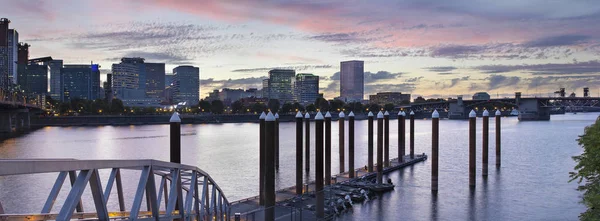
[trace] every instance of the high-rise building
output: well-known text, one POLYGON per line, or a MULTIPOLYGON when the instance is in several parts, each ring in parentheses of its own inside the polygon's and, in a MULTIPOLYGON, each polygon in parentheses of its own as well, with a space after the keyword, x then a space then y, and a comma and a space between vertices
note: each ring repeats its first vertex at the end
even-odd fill
POLYGON ((61 71, 63 88, 63 101, 68 101, 75 98, 81 99, 94 100, 98 98, 100 91, 100 73, 98 64, 91 64, 89 65, 64 65, 61 71))
POLYGON ((31 62, 30 64, 24 65, 19 65, 18 75, 17 79, 19 79, 17 83, 20 87, 27 95, 43 95, 47 94, 48 86, 48 76, 49 68, 47 62, 31 62))
POLYGON ((145 90, 145 83, 139 83, 143 80, 139 77, 142 75, 142 69, 145 73, 145 67, 141 66, 144 60, 140 58, 135 59, 131 58, 122 58, 121 63, 112 65, 112 86, 113 92, 117 98, 123 100, 124 104, 126 100, 135 99, 141 99, 145 98, 146 91, 145 90), (143 84, 143 88, 139 87, 143 84))
POLYGON ((152 98, 164 98, 165 80, 165 63, 145 63, 146 73, 146 96, 152 98))
POLYGON ((319 96, 319 76, 311 74, 305 74, 301 73, 296 75, 294 83, 294 99, 298 102, 302 104, 306 104, 313 103, 319 96))
POLYGON ((9 75, 13 71, 9 71, 8 58, 9 60, 8 39, 8 33, 10 20, 6 18, 0 18, 0 88, 7 90, 10 84, 9 81, 9 75))
POLYGON ((364 61, 358 61, 345 61, 341 62, 340 69, 340 98, 347 102, 356 101, 361 102, 364 98, 364 61))
POLYGON ((17 48, 18 48, 17 55, 17 64, 27 64, 29 61, 29 49, 30 45, 26 43, 21 43, 18 43, 17 48))
POLYGON ((50 95, 52 99, 57 100, 63 100, 63 85, 61 81, 62 76, 61 71, 62 73, 63 60, 53 60, 49 62, 50 82, 50 95))
POLYGON ((200 85, 200 75, 198 67, 190 66, 179 66, 173 69, 173 88, 174 86, 173 94, 175 102, 179 104, 184 106, 188 106, 197 105, 199 101, 200 85))
POLYGON ((12 84, 16 84, 17 82, 16 77, 17 79, 17 68, 18 52, 18 48, 19 36, 17 31, 13 29, 9 29, 7 33, 8 35, 8 39, 7 37, 8 43, 7 49, 8 51, 8 63, 9 75, 9 79, 12 84))
POLYGON ((269 71, 268 92, 268 99, 278 99, 281 104, 288 102, 290 103, 294 101, 293 90, 293 83, 295 76, 295 71, 293 70, 274 69, 274 70, 269 71))
POLYGON ((108 73, 110 74, 107 74, 107 81, 103 83, 104 95, 104 99, 108 101, 112 101, 114 97, 112 89, 112 74, 108 73))
POLYGON ((265 98, 269 98, 269 79, 263 79, 262 84, 262 97, 265 98))

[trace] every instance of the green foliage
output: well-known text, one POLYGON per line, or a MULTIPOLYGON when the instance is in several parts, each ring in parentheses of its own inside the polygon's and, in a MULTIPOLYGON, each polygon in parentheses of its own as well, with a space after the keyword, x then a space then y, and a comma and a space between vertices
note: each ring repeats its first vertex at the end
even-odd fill
POLYGON ((325 99, 321 97, 316 99, 314 105, 315 103, 316 108, 317 108, 322 112, 329 111, 330 106, 328 101, 325 99))
POLYGON ((295 102, 292 107, 292 108, 295 112, 298 111, 304 111, 304 105, 303 107, 300 103, 296 102, 295 102))
POLYGON ((315 112, 317 108, 316 107, 314 104, 310 104, 305 107, 306 111, 311 112, 315 112))
POLYGON ((394 104, 388 103, 384 105, 384 110, 388 111, 390 112, 394 110, 395 106, 394 104))
POLYGON ((224 111, 225 107, 222 101, 220 100, 213 100, 210 105, 211 106, 210 109, 212 113, 217 114, 222 114, 224 111))
POLYGON ((413 103, 423 103, 427 101, 422 97, 420 96, 416 98, 413 100, 413 103))
POLYGON ((576 172, 570 172, 571 181, 577 180, 580 185, 577 190, 584 192, 582 201, 587 207, 589 209, 580 215, 580 220, 600 220, 600 116, 594 124, 585 128, 584 134, 579 137, 578 143, 583 147, 584 151, 581 155, 572 157, 578 163, 574 168, 576 172))
POLYGON ((279 111, 282 113, 289 113, 294 111, 293 105, 290 103, 284 103, 282 106, 281 110, 279 111))
POLYGON ((254 103, 251 108, 251 111, 254 112, 259 113, 267 110, 267 106, 265 104, 261 103, 254 103))
POLYGON ((352 102, 344 105, 344 109, 346 109, 349 113, 349 111, 353 111, 355 113, 362 113, 364 110, 365 109, 361 102, 352 102))
POLYGON ((279 100, 277 99, 269 99, 268 104, 268 108, 274 113, 278 112, 281 105, 280 104, 279 100))
POLYGON ((370 111, 374 113, 375 114, 377 114, 381 109, 381 107, 377 104, 370 104, 369 108, 368 106, 368 111, 370 111))
POLYGON ((209 112, 211 109, 211 103, 205 100, 200 100, 198 105, 200 112, 209 112))
POLYGON ((231 104, 231 108, 234 114, 235 113, 244 113, 246 108, 244 106, 242 102, 238 100, 239 101, 236 101, 231 104))
POLYGON ((338 100, 336 99, 334 100, 330 102, 329 101, 331 110, 336 111, 342 111, 342 109, 344 109, 345 104, 342 100, 338 100))

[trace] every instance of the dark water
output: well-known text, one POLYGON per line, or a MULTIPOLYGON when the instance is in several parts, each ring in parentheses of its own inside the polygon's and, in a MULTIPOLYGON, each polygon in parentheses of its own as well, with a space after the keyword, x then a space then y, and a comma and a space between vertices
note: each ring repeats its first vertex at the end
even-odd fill
MULTIPOLYGON (((481 176, 481 133, 478 131, 477 170, 477 186, 473 192, 468 189, 468 152, 467 121, 440 120, 439 193, 433 196, 430 189, 430 160, 390 174, 389 178, 397 185, 395 190, 365 204, 355 205, 353 211, 341 216, 341 220, 574 220, 586 208, 579 203, 581 194, 576 191, 577 184, 568 182, 569 174, 575 164, 570 157, 582 152, 576 141, 577 136, 583 133, 584 127, 593 123, 598 114, 580 114, 576 115, 553 115, 551 121, 539 122, 518 122, 516 118, 503 118, 503 159, 501 168, 495 169, 494 122, 490 121, 490 175, 485 181, 481 176)), ((146 126, 62 127, 48 127, 19 138, 7 140, 0 144, 0 158, 66 158, 89 159, 155 159, 168 161, 168 125, 150 125, 146 126)), ((210 174, 225 192, 230 201, 258 195, 258 125, 251 123, 182 126, 182 160, 184 164, 196 165, 210 174)), ((7 213, 39 212, 57 174, 34 175, 0 177, 0 199, 7 213)), ((281 123, 281 164, 276 182, 278 189, 294 185, 295 149, 295 123, 281 123)), ((431 153, 431 120, 416 120, 416 153, 431 153)), ((356 166, 366 165, 366 121, 357 121, 356 132, 356 166)), ((332 171, 338 171, 337 122, 333 122, 332 171)), ((391 120, 390 155, 397 156, 397 120, 391 120)), ((135 172, 130 172, 125 179, 131 181, 125 184, 126 192, 134 192, 138 177, 135 172)), ((66 191, 62 191, 55 208, 60 208, 60 200, 66 196, 66 191)), ((108 171, 103 171, 101 178, 107 181, 108 171)), ((93 212, 91 199, 86 209, 93 212)), ((109 200, 110 207, 116 207, 114 201, 109 200)), ((85 192, 83 197, 89 200, 89 193, 85 192)), ((481 129, 481 119, 478 119, 478 130, 481 129)), ((314 169, 314 151, 311 158, 314 169)), ((126 204, 129 208, 132 203, 126 200, 126 204)))

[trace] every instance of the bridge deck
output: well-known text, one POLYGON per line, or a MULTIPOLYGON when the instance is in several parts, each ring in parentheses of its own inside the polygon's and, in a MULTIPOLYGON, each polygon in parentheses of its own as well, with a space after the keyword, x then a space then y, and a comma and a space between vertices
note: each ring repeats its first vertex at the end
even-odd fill
MULTIPOLYGON (((276 195, 275 220, 317 220, 314 208, 311 210, 306 207, 316 205, 314 195, 315 185, 314 181, 308 184, 309 192, 302 195, 300 200, 299 196, 295 194, 295 186, 276 191, 276 195), (294 200, 296 197, 298 201, 294 200), (290 203, 292 201, 295 203, 290 203)), ((231 203, 231 217, 236 213, 241 213, 241 220, 264 220, 264 207, 259 205, 259 196, 252 197, 236 201, 231 203)), ((403 163, 399 163, 397 158, 390 160, 390 167, 385 167, 383 173, 386 174, 405 167, 409 166, 427 159, 427 155, 415 155, 415 159, 410 159, 409 155, 405 155, 403 163)), ((337 183, 344 183, 359 180, 363 178, 371 178, 376 176, 376 172, 369 173, 362 167, 356 169, 356 177, 351 179, 348 172, 335 175, 337 183)), ((325 196, 329 196, 335 192, 328 186, 324 187, 325 196)))

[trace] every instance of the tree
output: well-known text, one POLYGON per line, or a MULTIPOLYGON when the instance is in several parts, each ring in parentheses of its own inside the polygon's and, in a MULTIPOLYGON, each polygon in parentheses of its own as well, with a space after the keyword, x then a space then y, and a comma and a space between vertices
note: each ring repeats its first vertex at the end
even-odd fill
POLYGON ((334 100, 330 102, 329 101, 331 110, 336 111, 342 111, 343 108, 344 110, 344 105, 345 105, 343 101, 341 100, 336 99, 334 100))
POLYGON ((198 106, 198 107, 201 113, 202 112, 207 112, 211 110, 211 103, 205 100, 200 100, 198 106))
POLYGON ((277 99, 269 99, 268 104, 268 108, 269 108, 271 112, 275 113, 279 111, 280 105, 281 107, 279 100, 277 99))
POLYGON ((422 97, 420 96, 416 98, 412 101, 415 103, 422 103, 427 101, 422 97))
POLYGON ((287 102, 283 104, 281 109, 281 113, 289 113, 293 111, 294 111, 293 106, 291 103, 287 103, 287 102))
POLYGON ((223 102, 220 100, 213 100, 210 105, 211 106, 210 109, 213 114, 222 114, 225 108, 223 102))
POLYGON ((234 113, 244 113, 245 108, 242 102, 238 100, 239 101, 236 101, 231 104, 231 108, 234 113))
POLYGON ((381 107, 377 104, 370 104, 370 106, 368 108, 369 111, 374 113, 375 114, 381 110, 381 107))
POLYGON ((110 113, 113 114, 119 114, 123 113, 124 109, 124 106, 121 100, 119 99, 113 99, 111 102, 110 109, 110 113))
POLYGON ((306 111, 311 112, 315 112, 316 110, 316 106, 314 104, 310 104, 305 107, 306 111))
POLYGON ((325 99, 321 97, 320 97, 316 99, 314 105, 322 112, 329 111, 330 107, 329 102, 325 99))
POLYGON ((390 111, 390 112, 394 110, 395 106, 395 105, 391 103, 388 103, 384 105, 384 110, 389 111, 390 111))
POLYGON ((293 110, 296 111, 304 111, 304 108, 300 103, 296 102, 293 104, 293 110))
POLYGON ((254 103, 251 107, 251 111, 254 112, 258 113, 266 111, 267 107, 265 104, 261 103, 254 103))
POLYGON ((576 172, 570 172, 571 181, 577 180, 578 184, 585 184, 579 186, 577 190, 584 192, 582 201, 587 207, 589 209, 580 215, 581 220, 600 220, 600 139, 600 116, 594 124, 585 128, 584 134, 579 137, 577 141, 583 147, 584 151, 581 155, 572 157, 578 163, 574 168, 576 172))
POLYGON ((346 110, 351 111, 355 113, 362 113, 364 109, 362 103, 358 102, 349 102, 351 103, 347 103, 344 107, 346 110))

